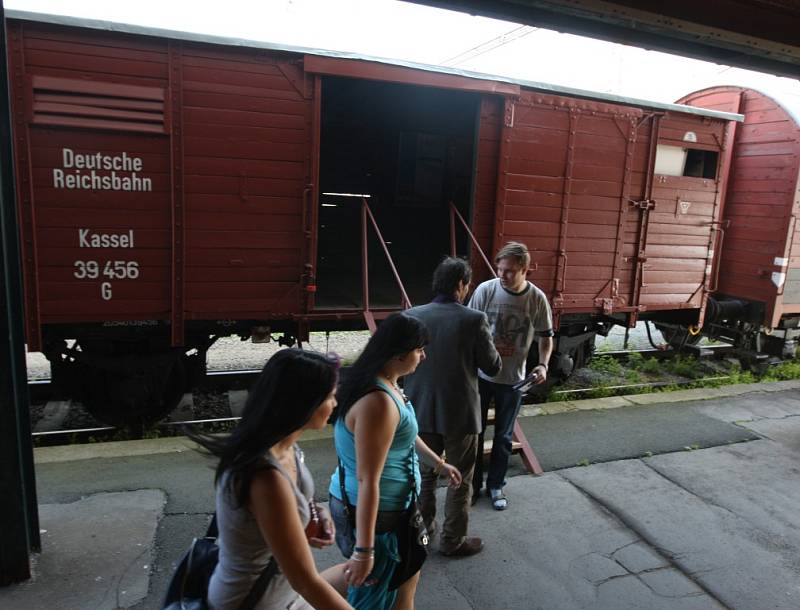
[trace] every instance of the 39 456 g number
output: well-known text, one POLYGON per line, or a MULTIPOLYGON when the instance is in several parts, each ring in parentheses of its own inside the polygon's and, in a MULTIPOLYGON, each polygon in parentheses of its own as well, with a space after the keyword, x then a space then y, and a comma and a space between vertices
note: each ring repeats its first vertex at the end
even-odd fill
MULTIPOLYGON (((76 279, 95 279, 99 278, 118 279, 129 279, 133 280, 138 278, 140 273, 138 262, 134 261, 107 261, 101 266, 100 262, 92 260, 76 260, 74 263, 74 270, 73 274, 76 279)), ((107 281, 102 281, 100 288, 101 298, 107 301, 111 299, 113 295, 111 282, 107 281)))
POLYGON ((74 277, 78 279, 96 279, 101 276, 111 279, 137 279, 139 276, 139 266, 137 261, 106 261, 101 270, 101 262, 90 260, 86 261, 76 260, 74 263, 74 277))

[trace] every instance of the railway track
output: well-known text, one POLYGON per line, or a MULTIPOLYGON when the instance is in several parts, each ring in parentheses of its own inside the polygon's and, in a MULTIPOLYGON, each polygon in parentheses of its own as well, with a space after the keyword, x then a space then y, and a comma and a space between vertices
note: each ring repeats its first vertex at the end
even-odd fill
MULTIPOLYGON (((638 390, 645 391, 651 389, 676 386, 687 386, 706 383, 722 381, 731 378, 727 375, 718 375, 720 376, 707 377, 682 381, 664 381, 645 383, 626 384, 614 385, 606 385, 602 386, 602 390, 610 395, 621 395, 634 393, 638 390)), ((556 396, 571 400, 578 400, 589 397, 594 393, 598 391, 598 387, 584 388, 562 390, 557 390, 551 393, 556 396)))
POLYGON ((176 434, 184 425, 212 431, 238 421, 247 393, 246 389, 256 378, 261 370, 235 370, 231 371, 212 371, 207 374, 195 393, 185 394, 178 405, 167 418, 146 431, 142 429, 124 429, 100 424, 71 427, 63 426, 75 409, 81 413, 80 419, 94 420, 84 410, 81 404, 73 401, 53 399, 49 380, 39 380, 28 383, 31 405, 44 403, 43 412, 33 426, 32 438, 40 445, 49 445, 114 440, 122 436, 129 438, 139 438, 148 434, 168 436, 176 434), (213 412, 224 411, 224 416, 195 416, 196 411, 207 412, 213 409, 204 408, 203 401, 208 402, 208 394, 217 394, 216 403, 227 398, 227 404, 224 409, 217 405, 213 412))
MULTIPOLYGON (((32 435, 38 445, 53 445, 140 437, 144 435, 167 436, 179 434, 184 427, 206 431, 217 431, 233 424, 239 419, 247 396, 247 388, 259 374, 260 370, 209 371, 195 394, 186 394, 178 406, 167 419, 146 430, 123 430, 98 423, 67 428, 65 425, 73 409, 84 410, 79 403, 53 399, 48 379, 29 382, 29 391, 32 405, 44 403, 41 414, 35 421, 32 435), (212 409, 207 406, 208 401, 216 403, 212 409)), ((684 381, 656 381, 648 383, 636 383, 602 386, 607 395, 616 395, 655 389, 670 385, 684 385, 723 380, 727 376, 716 376, 684 381)), ((632 353, 638 353, 647 358, 665 359, 675 355, 675 350, 616 350, 601 353, 624 363, 632 353)), ((599 390, 597 386, 553 391, 553 395, 570 400, 575 400, 591 396, 599 390)), ((717 356, 730 350, 728 345, 714 348, 704 348, 703 356, 717 356)))
MULTIPOLYGON (((207 373, 203 381, 200 385, 200 389, 206 390, 225 389, 238 386, 247 387, 257 376, 261 370, 253 369, 251 370, 211 371, 207 373)), ((52 396, 51 379, 39 379, 28 382, 29 401, 33 404, 49 400, 52 396)))

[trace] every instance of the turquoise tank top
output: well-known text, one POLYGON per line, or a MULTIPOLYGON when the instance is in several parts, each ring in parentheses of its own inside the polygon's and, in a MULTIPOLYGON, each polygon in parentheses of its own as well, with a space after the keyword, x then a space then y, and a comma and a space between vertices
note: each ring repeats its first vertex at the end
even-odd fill
MULTIPOLYGON (((400 417, 379 482, 380 498, 378 510, 392 511, 406 509, 410 499, 409 469, 413 468, 416 487, 419 493, 420 480, 419 461, 414 446, 419 431, 414 410, 410 401, 404 403, 397 399, 385 384, 376 379, 375 384, 393 399, 398 409, 400 417)), ((338 418, 334 426, 334 438, 336 450, 345 472, 345 488, 350 504, 356 506, 358 499, 358 482, 356 476, 355 434, 348 430, 343 418, 338 418)), ((332 476, 328 493, 342 501, 338 466, 332 476)))

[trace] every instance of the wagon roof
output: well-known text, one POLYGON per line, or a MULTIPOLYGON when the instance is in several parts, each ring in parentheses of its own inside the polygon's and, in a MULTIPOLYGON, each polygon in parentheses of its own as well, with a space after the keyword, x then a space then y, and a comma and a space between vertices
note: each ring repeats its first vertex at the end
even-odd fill
POLYGON ((800 126, 800 95, 792 92, 779 90, 762 85, 755 86, 731 85, 716 85, 692 92, 681 97, 681 99, 685 99, 696 96, 703 93, 720 90, 752 91, 771 99, 781 107, 792 119, 799 128, 800 126))
POLYGON ((298 53, 345 59, 355 59, 411 68, 424 71, 513 84, 518 86, 561 95, 597 100, 650 109, 671 111, 717 118, 725 120, 743 121, 743 115, 677 104, 658 102, 546 83, 532 81, 401 60, 376 57, 349 52, 340 52, 277 44, 266 42, 163 29, 99 20, 14 10, 5 10, 6 18, 77 27, 82 27, 117 32, 196 42, 298 53))

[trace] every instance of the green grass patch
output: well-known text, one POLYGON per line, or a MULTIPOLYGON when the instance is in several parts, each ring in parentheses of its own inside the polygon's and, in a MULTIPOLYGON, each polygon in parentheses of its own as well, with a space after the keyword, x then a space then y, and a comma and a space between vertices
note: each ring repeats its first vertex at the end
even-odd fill
POLYGON ((631 351, 628 356, 628 365, 630 369, 641 371, 645 360, 643 355, 639 352, 631 351))
POLYGON ((643 376, 638 370, 632 369, 625 372, 625 377, 626 381, 633 384, 641 383, 645 380, 643 376))
POLYGON ((603 398, 613 396, 617 393, 615 390, 608 387, 601 383, 597 383, 593 388, 589 390, 584 394, 584 398, 603 398))
POLYGON ((627 363, 630 369, 651 375, 657 374, 663 372, 662 365, 660 361, 653 357, 645 358, 640 352, 630 352, 627 363))
POLYGON ((653 357, 645 359, 642 365, 642 372, 648 374, 659 374, 661 366, 659 361, 653 357))
POLYGON ((565 402, 571 400, 569 394, 565 394, 560 392, 558 385, 554 386, 549 389, 544 402, 565 402))
POLYGON ((623 375, 623 368, 620 362, 611 356, 607 355, 599 355, 592 358, 588 365, 590 369, 597 372, 615 376, 619 376, 623 375))
POLYGON ((700 376, 699 365, 699 361, 695 358, 679 355, 673 358, 665 360, 661 363, 666 371, 675 375, 691 379, 694 379, 700 376))
POLYGON ((775 366, 770 367, 760 379, 764 381, 776 381, 794 379, 800 378, 800 360, 792 360, 784 362, 775 366))

